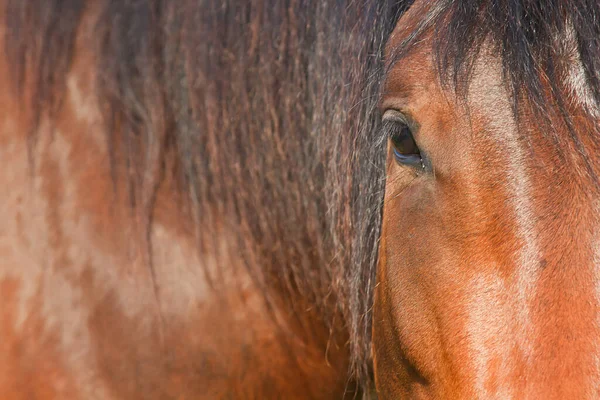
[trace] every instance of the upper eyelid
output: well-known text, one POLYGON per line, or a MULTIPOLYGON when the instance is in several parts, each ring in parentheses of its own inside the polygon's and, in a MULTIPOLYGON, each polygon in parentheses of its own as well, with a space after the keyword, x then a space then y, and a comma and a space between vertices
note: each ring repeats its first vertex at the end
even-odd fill
POLYGON ((409 118, 407 118, 406 114, 402 112, 395 109, 386 109, 383 113, 382 117, 382 121, 395 121, 402 122, 408 125, 409 123, 409 118))
POLYGON ((419 131, 420 125, 412 115, 411 113, 403 110, 399 110, 396 108, 388 108, 383 112, 382 117, 382 122, 396 122, 406 124, 410 129, 413 135, 417 136, 419 131))

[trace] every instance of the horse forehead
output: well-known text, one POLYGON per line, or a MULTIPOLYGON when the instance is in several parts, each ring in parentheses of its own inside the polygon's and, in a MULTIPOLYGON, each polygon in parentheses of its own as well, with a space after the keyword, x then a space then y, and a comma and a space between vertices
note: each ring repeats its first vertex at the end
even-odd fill
POLYGON ((422 32, 418 40, 411 37, 419 28, 424 18, 429 18, 431 7, 435 7, 435 2, 416 1, 401 17, 398 21, 386 44, 385 55, 388 71, 386 77, 382 99, 382 105, 385 105, 387 99, 394 103, 398 100, 409 103, 415 101, 419 94, 426 93, 430 96, 434 94, 441 94, 438 85, 439 79, 437 78, 432 55, 433 37, 431 32, 422 32), (411 44, 405 47, 407 41, 411 41, 411 44))

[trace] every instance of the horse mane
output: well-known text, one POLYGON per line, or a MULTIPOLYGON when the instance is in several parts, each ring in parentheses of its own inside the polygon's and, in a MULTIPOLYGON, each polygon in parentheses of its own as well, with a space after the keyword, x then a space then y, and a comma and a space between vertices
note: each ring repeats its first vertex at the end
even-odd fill
POLYGON ((106 134, 114 164, 121 156, 130 170, 131 206, 150 216, 158 179, 169 159, 194 216, 200 250, 204 255, 219 247, 214 238, 225 229, 243 250, 240 256, 245 267, 265 288, 278 287, 286 291, 292 308, 294 295, 301 294, 331 326, 338 313, 349 331, 351 352, 355 355, 355 364, 364 374, 370 353, 370 311, 380 225, 384 178, 384 152, 372 135, 379 123, 376 110, 379 86, 383 76, 383 46, 404 4, 391 0, 369 2, 230 0, 28 0, 6 0, 6 50, 18 90, 31 86, 32 129, 58 109, 75 53, 78 34, 84 27, 95 24, 84 46, 93 53, 97 74, 96 91, 106 123, 106 134))
POLYGON ((600 188, 600 181, 593 154, 600 150, 600 137, 597 127, 600 103, 600 3, 592 0, 577 0, 566 2, 559 0, 470 0, 462 1, 440 0, 426 4, 420 24, 393 52, 386 66, 390 68, 410 51, 428 31, 433 34, 433 54, 441 84, 455 91, 458 99, 466 99, 468 86, 472 77, 474 63, 484 47, 491 48, 491 53, 499 55, 502 63, 504 81, 512 100, 513 113, 518 120, 523 113, 533 112, 546 127, 558 147, 574 148, 583 157, 586 173, 600 188), (573 115, 582 110, 592 127, 575 126, 573 115), (579 86, 580 93, 575 92, 574 86, 579 86))

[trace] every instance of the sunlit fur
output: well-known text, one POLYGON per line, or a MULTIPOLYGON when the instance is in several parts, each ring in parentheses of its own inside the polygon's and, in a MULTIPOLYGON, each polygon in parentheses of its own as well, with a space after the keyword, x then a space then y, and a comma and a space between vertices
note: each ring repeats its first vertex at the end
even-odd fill
POLYGON ((373 322, 376 387, 381 398, 538 398, 542 399, 597 398, 600 394, 600 311, 599 280, 600 198, 598 181, 600 162, 598 107, 600 51, 598 39, 600 4, 589 1, 417 1, 399 21, 387 46, 388 72, 380 108, 400 110, 415 121, 417 143, 434 168, 431 173, 419 173, 398 164, 388 155, 384 213, 373 322))
POLYGON ((356 355, 356 368, 368 373, 371 301, 383 186, 385 154, 372 134, 378 129, 377 106, 384 43, 396 20, 399 7, 396 1, 104 0, 5 0, 1 2, 0 119, 0 393, 1 399, 186 398, 339 398, 355 386, 348 372, 350 352, 356 355))

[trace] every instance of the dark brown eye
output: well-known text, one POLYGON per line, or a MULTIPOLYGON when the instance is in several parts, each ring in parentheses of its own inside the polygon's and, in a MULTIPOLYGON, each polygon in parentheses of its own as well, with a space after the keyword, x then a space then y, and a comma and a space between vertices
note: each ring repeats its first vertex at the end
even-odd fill
POLYGON ((402 116, 396 112, 385 112, 383 123, 383 128, 387 134, 392 146, 393 153, 396 160, 399 164, 417 167, 422 167, 423 163, 420 151, 414 139, 410 126, 402 116))

